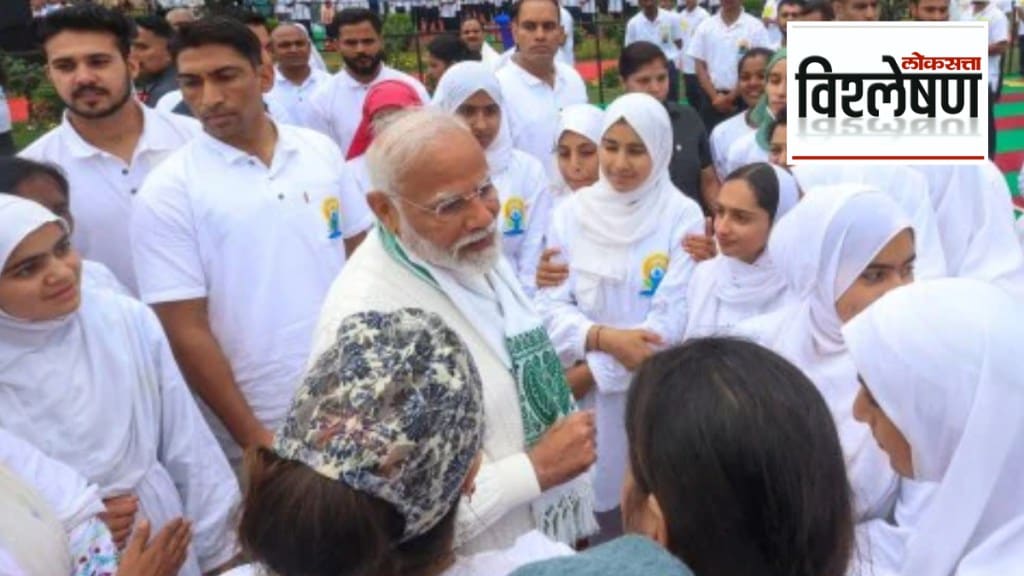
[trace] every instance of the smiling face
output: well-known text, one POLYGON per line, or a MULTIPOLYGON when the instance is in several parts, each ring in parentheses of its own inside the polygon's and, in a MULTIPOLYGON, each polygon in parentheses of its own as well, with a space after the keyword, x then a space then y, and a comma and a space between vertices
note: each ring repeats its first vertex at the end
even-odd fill
POLYGON ((898 475, 908 478, 913 478, 914 474, 913 469, 911 447, 903 434, 877 403, 863 382, 854 403, 853 414, 856 420, 869 426, 875 439, 879 446, 889 457, 890 465, 898 475))
POLYGON ((558 168, 563 179, 573 192, 596 183, 599 177, 598 146, 586 137, 571 131, 564 131, 559 139, 557 147, 558 168))
POLYGON ((137 71, 136 65, 122 55, 114 35, 101 32, 66 30, 50 38, 45 45, 47 60, 47 73, 60 98, 73 114, 81 118, 96 119, 108 117, 118 112, 130 100, 132 87, 131 79, 137 71))
POLYGON ((57 223, 49 223, 31 233, 15 248, 0 272, 0 309, 16 318, 29 321, 43 321, 55 319, 74 312, 80 304, 80 293, 79 289, 81 262, 79 255, 71 246, 68 233, 57 223))
POLYGON ((753 108, 764 92, 765 88, 765 77, 767 62, 766 56, 752 56, 745 60, 739 74, 739 82, 738 86, 741 97, 749 108, 753 108))
POLYGON ((767 211, 758 204, 755 192, 747 181, 737 178, 724 183, 719 192, 714 223, 716 239, 723 254, 750 264, 754 262, 763 251, 767 243, 771 226, 771 217, 767 211))
POLYGON ((627 122, 621 120, 614 124, 604 133, 599 154, 601 168, 606 178, 617 192, 630 192, 640 187, 653 171, 653 159, 641 138, 627 122))
POLYGON ((846 323, 889 291, 913 281, 916 256, 913 232, 908 228, 900 232, 890 240, 861 273, 854 282, 838 299, 835 305, 837 314, 842 322, 846 323))

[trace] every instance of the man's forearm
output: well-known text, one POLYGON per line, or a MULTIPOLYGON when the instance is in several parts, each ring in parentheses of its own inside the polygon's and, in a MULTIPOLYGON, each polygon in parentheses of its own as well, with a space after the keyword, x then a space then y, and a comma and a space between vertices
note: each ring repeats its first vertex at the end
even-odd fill
POLYGON ((231 367, 219 344, 209 330, 197 327, 181 328, 167 327, 167 331, 176 360, 189 386, 218 417, 238 444, 244 448, 261 443, 266 431, 255 415, 236 383, 231 367))
POLYGON ((710 78, 706 64, 702 61, 698 60, 696 63, 696 68, 699 84, 709 98, 712 99, 717 95, 717 91, 710 78))

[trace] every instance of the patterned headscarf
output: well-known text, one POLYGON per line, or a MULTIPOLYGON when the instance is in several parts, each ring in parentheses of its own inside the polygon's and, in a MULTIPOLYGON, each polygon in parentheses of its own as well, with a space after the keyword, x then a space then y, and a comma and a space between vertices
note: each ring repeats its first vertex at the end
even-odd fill
POLYGON ((482 445, 483 417, 481 380, 468 350, 453 330, 436 314, 408 308, 390 312, 364 312, 344 318, 338 330, 336 343, 319 357, 296 393, 286 423, 275 437, 274 450, 280 457, 305 463, 318 473, 392 504, 405 520, 403 542, 428 532, 450 512, 460 495, 460 489, 482 445))

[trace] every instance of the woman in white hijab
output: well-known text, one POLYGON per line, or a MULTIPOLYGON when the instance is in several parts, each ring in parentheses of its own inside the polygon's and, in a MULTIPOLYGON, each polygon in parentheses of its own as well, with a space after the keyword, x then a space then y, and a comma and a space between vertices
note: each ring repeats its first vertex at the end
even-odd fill
POLYGON ((1024 424, 1024 381, 1021 377, 1019 334, 1024 323, 1024 304, 991 284, 972 279, 953 278, 923 282, 892 291, 876 302, 842 329, 863 384, 853 409, 856 417, 870 426, 880 446, 888 453, 893 468, 902 476, 937 484, 930 501, 910 534, 899 574, 909 576, 1019 575, 1024 564, 1024 424))
POLYGON ((938 238, 944 250, 949 276, 968 277, 992 282, 1011 292, 1017 298, 1024 299, 1024 251, 1014 246, 1013 209, 1010 192, 1004 176, 993 163, 987 161, 979 165, 925 165, 913 167, 926 177, 938 227, 938 238))
POLYGON ((809 191, 826 189, 830 186, 842 184, 861 184, 880 190, 889 196, 901 207, 913 226, 917 256, 914 275, 919 279, 935 278, 947 276, 947 264, 933 206, 930 200, 927 180, 917 171, 906 166, 888 165, 808 164, 793 167, 792 172, 802 188, 809 191))
POLYGON ((555 207, 573 192, 596 183, 599 177, 598 152, 603 127, 604 111, 590 104, 573 104, 562 109, 556 136, 555 160, 558 168, 558 172, 552 187, 555 207))
POLYGON ((481 62, 465 61, 450 67, 439 82, 432 103, 444 111, 461 117, 469 126, 473 134, 485 151, 492 181, 498 192, 501 205, 499 219, 503 234, 502 241, 503 251, 528 295, 532 295, 536 289, 535 273, 540 258, 551 210, 551 197, 550 184, 543 167, 535 158, 514 148, 509 129, 500 85, 492 69, 481 62))
POLYGON ((785 279, 772 260, 767 248, 770 233, 778 221, 797 204, 800 194, 795 180, 786 170, 767 163, 754 163, 743 167, 728 176, 720 189, 716 206, 715 235, 720 249, 716 258, 698 264, 690 283, 688 295, 689 311, 687 318, 686 338, 708 335, 728 330, 741 321, 776 310, 788 301, 788 291, 785 279))
POLYGON ((898 483, 866 426, 853 420, 852 405, 858 389, 857 374, 842 337, 841 326, 885 292, 911 281, 915 256, 913 232, 908 219, 887 195, 864 186, 852 185, 810 191, 775 228, 769 241, 769 255, 785 276, 795 301, 776 312, 741 323, 736 329, 784 356, 804 371, 821 392, 832 411, 844 450, 854 498, 857 522, 887 515, 898 483))
POLYGON ((620 97, 606 110, 600 153, 601 177, 595 185, 579 190, 556 209, 548 235, 548 245, 559 248, 571 271, 563 285, 538 291, 536 302, 565 368, 584 363, 592 378, 574 383, 574 393, 584 406, 596 409, 598 458, 595 469, 596 510, 606 530, 614 516, 624 475, 627 452, 623 416, 632 371, 655 349, 680 342, 687 313, 686 289, 695 264, 682 248, 683 235, 702 229, 703 215, 698 205, 679 191, 669 180, 667 169, 672 152, 672 128, 663 104, 645 94, 635 93, 620 97))
POLYGON ((98 486, 104 499, 133 494, 138 500, 138 519, 147 519, 157 531, 181 515, 193 522, 195 537, 181 574, 199 574, 226 566, 238 553, 232 516, 239 500, 237 481, 198 410, 182 378, 156 316, 144 304, 107 290, 80 290, 80 258, 69 245, 67 224, 37 203, 9 195, 0 195, 0 406, 0 427, 31 443, 48 456, 64 462, 98 486))

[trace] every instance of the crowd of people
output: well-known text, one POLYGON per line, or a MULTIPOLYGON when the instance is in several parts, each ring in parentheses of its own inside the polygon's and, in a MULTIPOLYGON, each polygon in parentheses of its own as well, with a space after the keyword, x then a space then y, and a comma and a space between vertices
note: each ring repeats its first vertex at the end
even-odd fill
MULTIPOLYGON (((383 62, 382 22, 373 10, 346 7, 333 18, 343 69, 331 75, 302 25, 245 14, 197 17, 186 9, 134 20, 92 3, 49 12, 38 22, 49 78, 67 109, 61 123, 0 168, 0 574, 470 576, 627 575, 934 576, 1015 574, 1024 563, 1024 378, 1015 357, 1024 320, 1024 252, 1005 179, 991 161, 970 165, 786 165, 786 20, 793 18, 875 18, 873 0, 781 1, 773 9, 780 39, 731 0, 687 29, 685 15, 703 10, 692 0, 678 14, 639 0, 617 67, 626 91, 604 110, 589 103, 580 73, 562 59, 565 8, 553 0, 517 0, 510 10, 515 47, 501 55, 484 41, 480 18, 462 19, 459 45, 438 47, 428 84, 383 62)), ((947 14, 947 0, 913 0, 910 13, 921 20, 947 14)))

